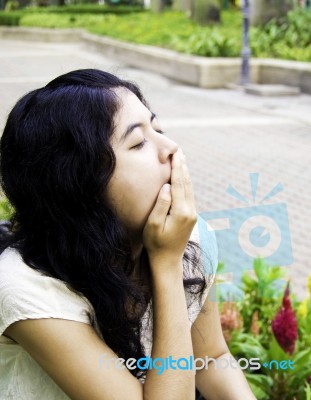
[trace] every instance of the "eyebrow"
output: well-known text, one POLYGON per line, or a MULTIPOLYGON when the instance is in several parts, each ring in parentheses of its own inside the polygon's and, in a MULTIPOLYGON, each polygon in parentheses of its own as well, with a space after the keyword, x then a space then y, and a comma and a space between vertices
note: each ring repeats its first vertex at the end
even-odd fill
MULTIPOLYGON (((145 124, 141 123, 133 123, 128 126, 126 130, 122 135, 119 142, 122 143, 126 140, 126 139, 133 131, 135 129, 138 127, 141 127, 145 124)), ((156 118, 156 114, 152 112, 151 113, 150 122, 151 122, 156 118)))

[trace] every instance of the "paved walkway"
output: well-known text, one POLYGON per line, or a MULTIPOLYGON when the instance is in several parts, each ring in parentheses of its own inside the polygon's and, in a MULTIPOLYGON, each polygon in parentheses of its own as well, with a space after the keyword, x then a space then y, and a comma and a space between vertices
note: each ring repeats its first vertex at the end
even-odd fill
MULTIPOLYGON (((220 210, 224 214, 233 215, 231 210, 239 207, 254 207, 249 177, 250 173, 259 173, 257 199, 261 200, 280 182, 285 189, 261 204, 270 206, 272 219, 278 221, 279 216, 275 214, 279 203, 285 203, 287 207, 292 245, 293 262, 287 268, 293 283, 294 290, 301 299, 306 291, 306 278, 310 274, 311 246, 311 215, 310 211, 311 187, 311 96, 304 95, 290 98, 262 98, 228 90, 204 90, 183 85, 154 74, 136 69, 128 68, 102 55, 91 52, 81 44, 57 44, 8 41, 0 41, 0 126, 2 130, 7 113, 19 97, 30 90, 43 85, 58 75, 79 68, 97 68, 104 69, 139 83, 147 97, 154 111, 159 115, 162 126, 169 136, 178 142, 184 150, 193 180, 198 212, 220 210), (248 201, 248 206, 225 192, 230 184, 248 201)), ((257 232, 255 239, 260 246, 266 246, 268 237, 257 232)), ((284 232, 279 233, 277 227, 272 224, 270 228, 271 238, 283 237, 284 232)), ((287 246, 280 255, 284 264, 290 260, 287 246)))

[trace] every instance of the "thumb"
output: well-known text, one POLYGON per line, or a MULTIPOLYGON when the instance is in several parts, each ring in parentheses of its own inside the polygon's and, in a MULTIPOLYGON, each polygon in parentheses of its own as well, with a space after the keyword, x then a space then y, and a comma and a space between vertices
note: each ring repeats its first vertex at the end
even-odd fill
POLYGON ((171 205, 172 198, 171 197, 171 185, 169 184, 164 184, 160 191, 156 201, 156 203, 149 217, 149 221, 154 221, 156 222, 163 221, 163 225, 164 223, 171 205))

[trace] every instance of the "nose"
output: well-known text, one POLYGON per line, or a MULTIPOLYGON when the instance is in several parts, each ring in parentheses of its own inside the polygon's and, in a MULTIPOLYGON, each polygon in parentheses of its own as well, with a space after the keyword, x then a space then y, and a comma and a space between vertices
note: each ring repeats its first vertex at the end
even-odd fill
POLYGON ((159 158, 161 163, 166 163, 174 153, 176 153, 179 147, 176 142, 166 136, 162 135, 161 136, 161 140, 160 140, 158 145, 159 151, 159 158))

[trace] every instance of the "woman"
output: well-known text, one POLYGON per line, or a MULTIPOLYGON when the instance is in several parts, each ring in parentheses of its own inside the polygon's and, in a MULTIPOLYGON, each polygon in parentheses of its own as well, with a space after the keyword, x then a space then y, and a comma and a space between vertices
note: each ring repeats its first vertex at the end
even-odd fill
MULTIPOLYGON (((0 399, 62 399, 89 400, 194 399, 196 387, 206 399, 254 399, 241 370, 202 369, 195 374, 193 369, 169 368, 162 373, 156 367, 148 368, 142 364, 127 368, 110 360, 118 358, 138 360, 150 355, 153 359, 203 357, 230 357, 220 326, 216 302, 210 302, 207 296, 214 274, 202 267, 195 226, 196 214, 189 176, 182 152, 174 142, 165 136, 137 86, 107 73, 96 70, 79 70, 60 76, 41 89, 35 90, 20 99, 9 115, 1 141, 1 181, 3 189, 15 210, 11 232, 1 240, 0 277, 0 399)), ((211 267, 216 267, 211 255, 211 267)))

